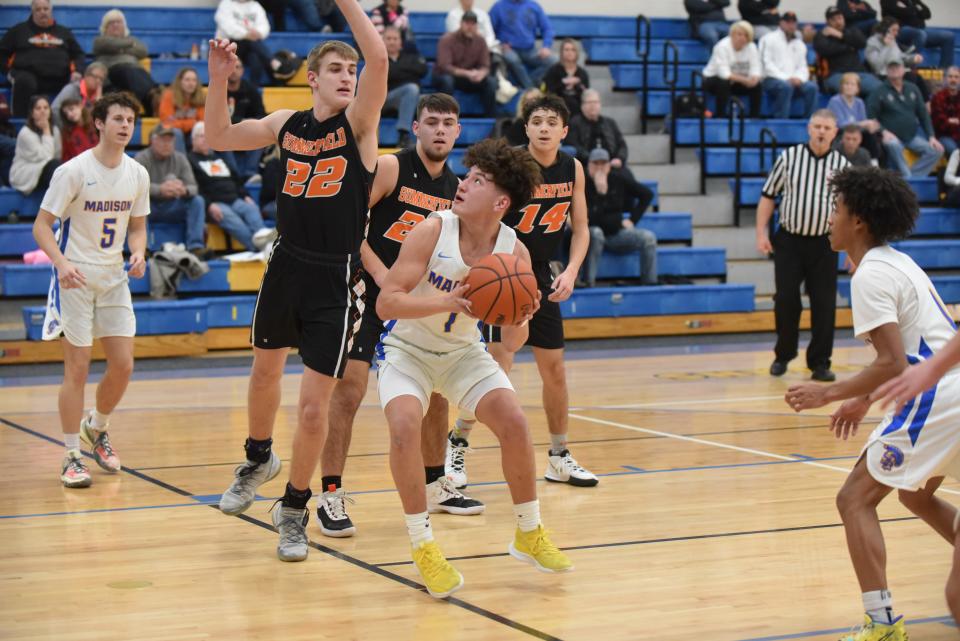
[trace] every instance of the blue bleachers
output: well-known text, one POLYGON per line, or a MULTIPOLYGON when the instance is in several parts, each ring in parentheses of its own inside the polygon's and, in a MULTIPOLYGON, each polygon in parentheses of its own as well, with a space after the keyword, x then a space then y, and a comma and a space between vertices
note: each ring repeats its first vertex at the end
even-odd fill
MULTIPOLYGON (((7 257, 17 256, 18 257, 27 252, 38 248, 32 234, 32 224, 18 223, 20 224, 0 224, 0 256, 7 257)), ((5 213, 2 209, 0 214, 5 213)))
MULTIPOLYGON (((892 242, 891 246, 908 255, 915 261, 918 266, 925 270, 950 269, 960 269, 960 240, 924 239, 926 240, 907 240, 892 242)), ((838 269, 843 273, 846 257, 845 252, 840 252, 838 258, 838 269)))
MULTIPOLYGON (((582 45, 588 60, 591 64, 598 64, 618 62, 640 62, 641 58, 637 55, 633 38, 626 40, 622 38, 598 37, 584 40, 582 45)), ((690 39, 672 41, 678 48, 679 60, 685 63, 695 63, 701 70, 709 58, 710 54, 706 46, 699 41, 690 39)), ((651 39, 649 59, 655 63, 660 63, 663 59, 665 39, 651 39)))
MULTIPOLYGON (((725 249, 712 247, 661 247, 657 249, 658 274, 663 275, 689 277, 726 277, 726 262, 725 249)), ((615 254, 605 251, 598 266, 597 278, 601 280, 639 278, 641 274, 639 252, 633 252, 625 254, 615 254)))
MULTIPOLYGON (((203 301, 187 300, 134 302, 134 312, 137 319, 137 336, 169 334, 202 333, 208 330, 207 302, 203 301)), ((23 307, 22 312, 27 331, 27 340, 41 340, 44 307, 23 307)))
MULTIPOLYGON (((960 304, 960 276, 942 276, 932 275, 931 280, 938 293, 943 301, 948 304, 960 304)), ((849 278, 841 278, 838 282, 838 292, 842 298, 849 300, 850 298, 851 283, 849 278)))
POLYGON ((692 214, 686 213, 660 212, 662 213, 646 213, 637 224, 638 227, 652 232, 656 235, 658 243, 673 242, 681 242, 689 244, 692 240, 692 214))
MULTIPOLYGON (((705 161, 701 158, 707 175, 719 175, 723 176, 736 175, 736 149, 732 147, 716 148, 707 147, 705 151, 706 155, 705 161)), ((756 148, 742 148, 740 152, 740 167, 742 175, 755 175, 768 173, 776 160, 778 153, 773 153, 768 149, 763 150, 756 148)))
POLYGON ((960 236, 960 210, 956 209, 930 208, 921 208, 913 236, 946 236, 951 235, 960 236))
MULTIPOLYGON (((743 142, 750 144, 758 144, 760 140, 760 133, 763 128, 768 128, 774 133, 780 146, 804 143, 808 141, 807 124, 804 120, 788 119, 748 119, 744 121, 743 142)), ((704 120, 704 132, 705 144, 721 145, 730 144, 731 140, 728 120, 720 118, 711 119, 704 120)), ((698 145, 700 141, 699 119, 677 119, 676 124, 676 140, 678 145, 698 145)), ((736 123, 732 137, 735 141, 740 133, 736 123)))
POLYGON ((749 312, 755 310, 754 285, 681 285, 675 286, 641 287, 603 287, 575 290, 571 298, 560 304, 564 318, 617 317, 699 313, 749 312))
MULTIPOLYGON (((939 199, 937 180, 934 176, 923 178, 912 178, 907 180, 917 195, 918 199, 921 203, 937 203, 939 199)), ((743 206, 753 206, 759 202, 762 188, 765 178, 745 178, 741 180, 740 201, 743 206)), ((728 183, 731 191, 735 190, 735 179, 729 179, 728 183)))

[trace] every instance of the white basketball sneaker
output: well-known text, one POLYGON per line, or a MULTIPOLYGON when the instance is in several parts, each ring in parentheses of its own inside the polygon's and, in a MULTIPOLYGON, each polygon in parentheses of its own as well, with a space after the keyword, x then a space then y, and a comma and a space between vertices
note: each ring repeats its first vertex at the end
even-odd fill
POLYGON ((564 449, 559 455, 548 454, 548 463, 545 475, 546 481, 567 483, 575 486, 586 487, 596 486, 599 481, 596 475, 579 465, 568 450, 564 449))

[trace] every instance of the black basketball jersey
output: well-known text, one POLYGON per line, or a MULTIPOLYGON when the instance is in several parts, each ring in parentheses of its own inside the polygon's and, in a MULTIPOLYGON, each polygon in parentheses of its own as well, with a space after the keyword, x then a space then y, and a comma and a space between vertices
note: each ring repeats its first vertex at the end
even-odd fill
POLYGON ((353 254, 359 252, 365 227, 373 176, 363 165, 358 147, 344 111, 321 122, 317 121, 311 109, 292 114, 279 132, 278 140, 281 150, 281 182, 277 190, 277 210, 278 228, 282 241, 309 252, 327 254, 353 254))
POLYGON ((460 182, 447 163, 436 180, 432 178, 414 148, 399 151, 395 154, 398 160, 398 178, 394 190, 371 209, 367 241, 371 248, 387 267, 392 266, 399 254, 401 244, 415 225, 422 221, 432 212, 449 209, 460 182))
POLYGON ((523 207, 506 215, 502 221, 516 230, 518 237, 528 249, 533 262, 544 262, 552 260, 563 238, 563 228, 570 211, 576 175, 575 158, 559 150, 557 160, 549 167, 541 167, 542 181, 535 189, 532 199, 523 207))

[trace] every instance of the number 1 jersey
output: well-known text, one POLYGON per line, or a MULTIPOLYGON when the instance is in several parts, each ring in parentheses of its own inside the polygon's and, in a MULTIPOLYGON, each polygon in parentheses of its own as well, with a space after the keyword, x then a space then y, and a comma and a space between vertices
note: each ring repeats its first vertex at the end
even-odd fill
POLYGON ((277 207, 278 229, 283 242, 316 254, 341 255, 358 253, 365 229, 373 174, 364 165, 345 111, 318 122, 311 109, 293 113, 277 135, 281 153, 282 184, 278 186, 277 207))

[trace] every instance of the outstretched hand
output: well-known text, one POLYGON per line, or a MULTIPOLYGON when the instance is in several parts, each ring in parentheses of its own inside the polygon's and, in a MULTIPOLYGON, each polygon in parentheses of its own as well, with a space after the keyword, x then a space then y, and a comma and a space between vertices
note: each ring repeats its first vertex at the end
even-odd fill
POLYGON ((211 80, 224 81, 235 69, 238 58, 237 53, 237 44, 225 39, 213 39, 209 41, 208 60, 208 72, 211 80))

